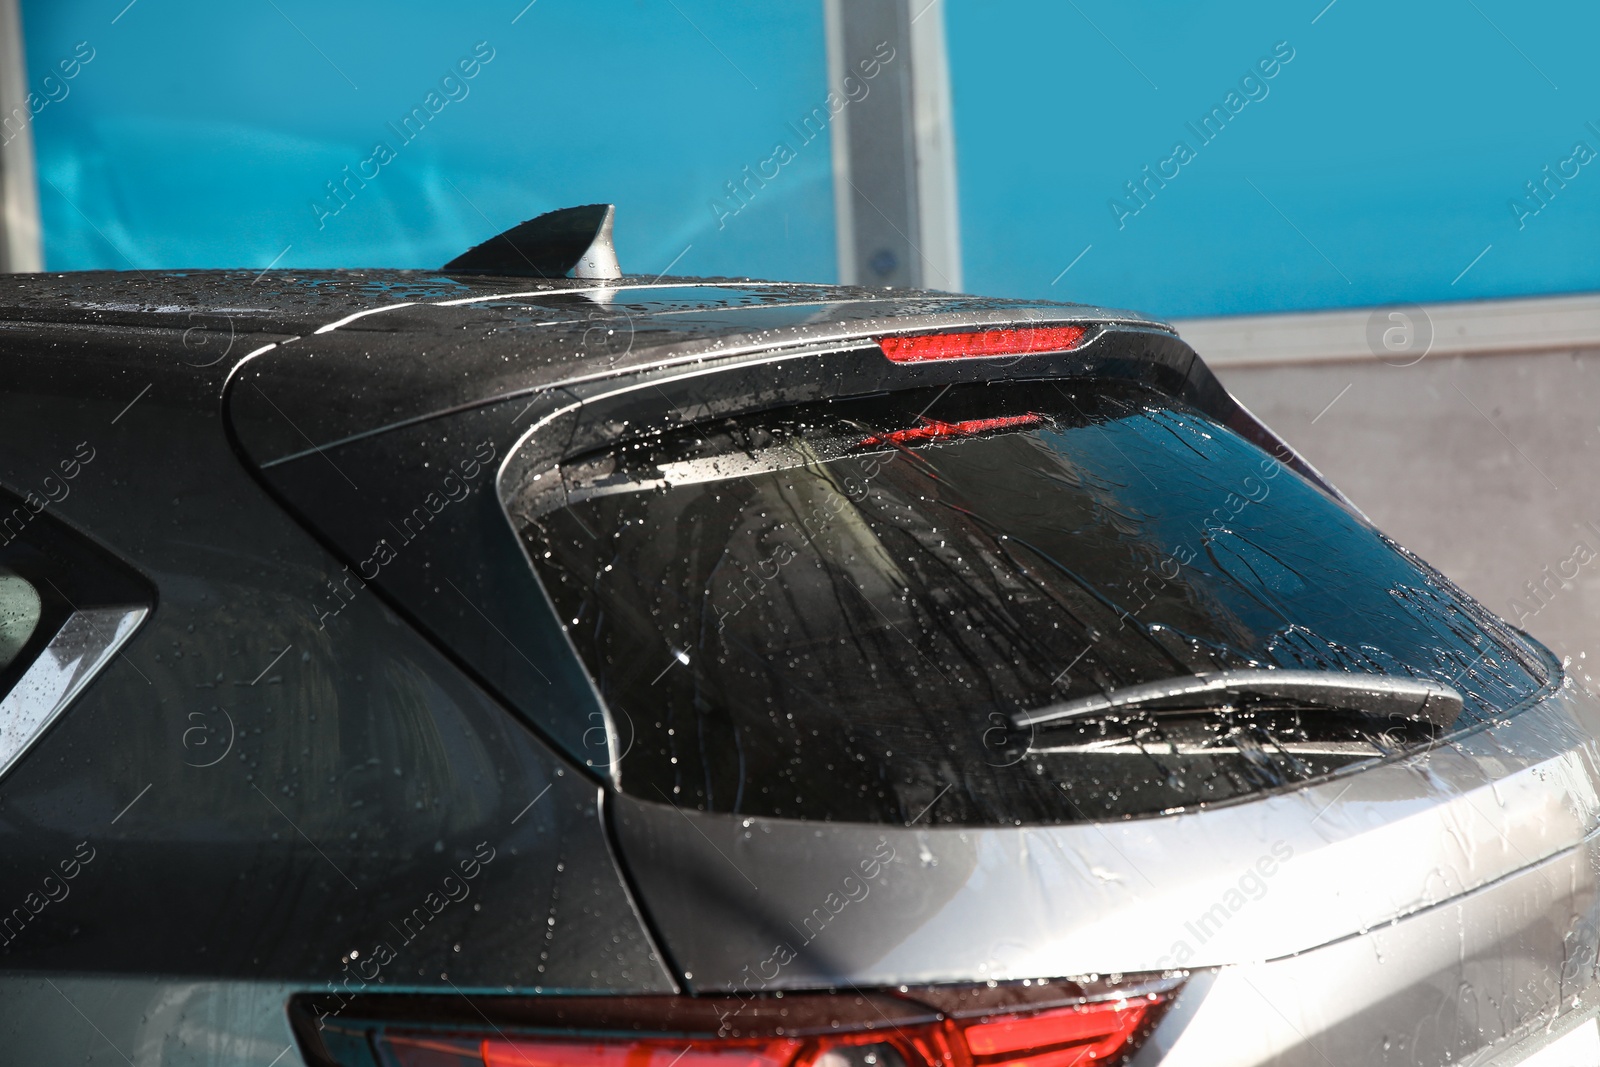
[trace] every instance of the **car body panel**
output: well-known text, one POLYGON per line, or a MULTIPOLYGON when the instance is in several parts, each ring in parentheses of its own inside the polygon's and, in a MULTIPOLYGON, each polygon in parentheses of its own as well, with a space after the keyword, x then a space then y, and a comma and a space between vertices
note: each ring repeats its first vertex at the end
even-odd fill
MULTIPOLYGON (((1223 968, 1205 985, 1203 998, 1181 1028, 1157 1034, 1133 1067, 1159 1062, 1163 1067, 1248 1067, 1270 1064, 1280 1067, 1408 1067, 1420 1063, 1458 1063, 1488 1067, 1515 1067, 1567 1034, 1579 1020, 1591 1027, 1600 1001, 1596 959, 1600 948, 1600 903, 1595 872, 1600 865, 1600 842, 1593 837, 1507 878, 1393 924, 1385 924, 1305 954, 1223 968)), ((1596 1060, 1559 1058, 1552 1063, 1570 1067, 1596 1060)))
MULTIPOLYGON (((1295 957, 1192 973, 1176 1002, 1129 1067, 1242 1067, 1258 1064, 1358 1067, 1452 1061, 1478 1067, 1515 1067, 1592 1020, 1600 1002, 1600 901, 1593 872, 1600 866, 1600 844, 1592 840, 1442 906, 1295 957)), ((254 1067, 301 1062, 284 1008, 295 984, 20 974, 0 977, 10 1062, 157 1063, 174 1067, 254 1067)))
POLYGON ((1225 415, 1227 425, 1329 487, 1233 401, 1171 329, 1138 315, 1070 305, 741 280, 627 279, 612 285, 398 271, 208 271, 8 277, 0 306, 0 487, 23 495, 84 439, 100 456, 51 512, 138 569, 158 590, 149 618, 0 784, 0 906, 34 900, 40 875, 82 846, 94 851, 69 893, 0 941, 0 1005, 11 1059, 181 1063, 295 1062, 283 1008, 293 993, 451 992, 530 995, 752 991, 1188 969, 1189 983, 1137 1062, 1515 1063, 1595 1006, 1597 704, 1568 683, 1537 706, 1427 751, 1303 788, 1209 809, 1107 823, 989 829, 850 825, 709 815, 630 798, 608 788, 627 724, 612 721, 583 672, 517 542, 502 501, 542 464, 634 431, 862 388, 875 375, 898 388, 994 377, 1008 361, 895 369, 873 359, 877 334, 1033 322, 1098 324, 1080 353, 1051 357, 1053 374, 1103 373, 1109 351, 1225 415), (395 530, 397 556, 366 576, 375 545, 423 506, 418 536, 395 530), (447 471, 461 484, 429 504, 447 471))
POLYGON ((85 440, 96 453, 48 510, 128 563, 156 587, 156 610, 0 783, 0 908, 39 908, 0 936, 0 968, 48 973, 169 975, 311 983, 455 981, 463 988, 547 985, 558 989, 671 991, 676 985, 661 966, 609 852, 594 783, 544 746, 375 596, 360 596, 323 624, 309 605, 340 573, 340 564, 266 494, 231 449, 218 405, 225 366, 193 367, 180 330, 30 328, 12 323, 3 329, 5 389, 0 396, 0 486, 28 494, 85 440), (82 868, 61 898, 39 906, 42 879, 77 854, 82 868), (395 959, 376 975, 348 959, 353 948, 371 958, 376 944, 390 942, 395 959))
POLYGON ((1448 901, 1577 847, 1600 830, 1600 767, 1593 738, 1600 704, 1571 686, 1496 727, 1469 734, 1429 751, 1298 790, 1182 814, 1100 823, 997 829, 847 825, 709 814, 620 796, 610 806, 623 856, 670 955, 692 988, 709 993, 738 987, 754 977, 758 988, 800 988, 822 984, 875 985, 1222 966, 1303 953, 1448 901))

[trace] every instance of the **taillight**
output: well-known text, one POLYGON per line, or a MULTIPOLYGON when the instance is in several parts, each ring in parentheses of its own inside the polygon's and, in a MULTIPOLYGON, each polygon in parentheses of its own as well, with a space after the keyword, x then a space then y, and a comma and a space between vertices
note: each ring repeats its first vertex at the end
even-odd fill
POLYGON ((310 1063, 356 1064, 337 1049, 375 1048, 384 1067, 1071 1067, 1122 1063, 1150 1031, 1183 981, 1178 977, 1088 985, 1069 982, 921 988, 888 994, 762 994, 751 997, 475 997, 466 1005, 446 997, 358 996, 345 1005, 356 1012, 334 1019, 308 1002, 294 1012, 310 1063))
POLYGON ((1151 1011, 1162 999, 1146 998, 1139 1001, 1106 1002, 1064 1008, 1027 1016, 1012 1016, 998 1020, 986 1020, 965 1026, 962 1031, 974 1064, 983 1067, 1073 1067, 1080 1064, 1114 1062, 1136 1038, 1151 1011))
POLYGON ((950 422, 944 422, 922 417, 920 426, 868 436, 859 443, 859 448, 887 444, 903 445, 950 437, 968 436, 1000 430, 1026 428, 1041 425, 1044 421, 1042 416, 1030 413, 1022 415, 950 422))
POLYGON ((568 1040, 504 1039, 497 1038, 480 1043, 483 1067, 790 1067, 803 1042, 792 1040, 724 1041, 700 1045, 682 1040, 606 1041, 581 1042, 568 1040))
POLYGON ((892 361, 902 363, 952 359, 997 357, 1068 351, 1076 347, 1086 332, 1083 326, 1042 326, 1009 328, 977 331, 883 337, 878 343, 885 356, 892 361))

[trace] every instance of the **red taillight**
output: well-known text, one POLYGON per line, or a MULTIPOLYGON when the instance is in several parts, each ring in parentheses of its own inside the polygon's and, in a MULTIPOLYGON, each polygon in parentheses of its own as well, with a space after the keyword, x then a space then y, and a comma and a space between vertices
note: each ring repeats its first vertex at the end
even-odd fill
POLYGON ((624 1042, 505 1039, 495 1039, 482 1041, 481 1052, 484 1067, 789 1067, 804 1042, 785 1039, 746 1041, 637 1040, 624 1042))
POLYGON ((977 1005, 954 1005, 943 1015, 931 1004, 911 1006, 897 1018, 858 1018, 819 1023, 813 1007, 797 1001, 827 999, 805 995, 771 1000, 768 1006, 744 1016, 741 1004, 722 1017, 721 1037, 704 1033, 584 1036, 511 1030, 496 1025, 490 1034, 448 1029, 430 1034, 385 1028, 375 1036, 386 1062, 401 1067, 1075 1067, 1119 1063, 1135 1049, 1178 983, 1169 983, 1166 991, 1142 993, 1132 997, 1029 1009, 1023 1005, 996 1005, 985 1014, 977 1005))
POLYGON ((883 337, 877 342, 887 358, 897 363, 906 363, 950 359, 995 357, 1066 351, 1075 348, 1086 332, 1083 326, 1050 326, 1046 327, 1022 327, 969 332, 883 337))
POLYGON ((1013 429, 1037 426, 1043 423, 1044 417, 1030 413, 1022 415, 950 422, 944 422, 922 417, 920 426, 866 437, 858 445, 862 447, 889 444, 903 445, 948 437, 968 436, 980 433, 1006 429, 1013 429))
POLYGON ((976 1067, 1075 1067, 1080 1064, 1101 1063, 1123 1051, 1140 1030, 1146 1016, 1159 1000, 1142 999, 1138 1001, 1104 1002, 1057 1009, 1030 1016, 1015 1016, 998 1020, 986 1020, 961 1028, 976 1067))

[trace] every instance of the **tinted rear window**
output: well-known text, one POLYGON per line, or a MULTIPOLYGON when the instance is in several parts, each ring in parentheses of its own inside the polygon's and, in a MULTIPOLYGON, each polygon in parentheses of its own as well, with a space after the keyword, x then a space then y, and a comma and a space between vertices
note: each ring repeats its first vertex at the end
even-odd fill
POLYGON ((835 820, 990 824, 1069 821, 1158 812, 1287 787, 1436 738, 1429 727, 1302 707, 1216 706, 1183 717, 1127 712, 1056 729, 1016 730, 1011 715, 1127 685, 1216 670, 1274 667, 1433 678, 1459 689, 1466 705, 1453 730, 1526 705, 1550 681, 1542 658, 1451 585, 1281 464, 1204 415, 1141 387, 1095 382, 959 386, 768 412, 629 443, 547 472, 513 508, 540 576, 617 723, 621 787, 637 796, 722 812, 835 820))

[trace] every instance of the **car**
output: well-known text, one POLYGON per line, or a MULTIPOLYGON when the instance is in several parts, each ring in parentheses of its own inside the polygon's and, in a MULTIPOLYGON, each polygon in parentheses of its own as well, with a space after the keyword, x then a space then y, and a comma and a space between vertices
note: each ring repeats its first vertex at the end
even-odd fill
POLYGON ((1378 530, 1300 455, 1241 407, 1173 328, 1138 314, 1080 305, 894 289, 623 275, 611 244, 614 210, 595 204, 533 218, 435 270, 72 272, 4 278, 0 434, 0 1012, 6 1063, 672 1067, 1066 1067, 1074 1065, 1567 1063, 1598 1056, 1596 704, 1551 654, 1378 530))

